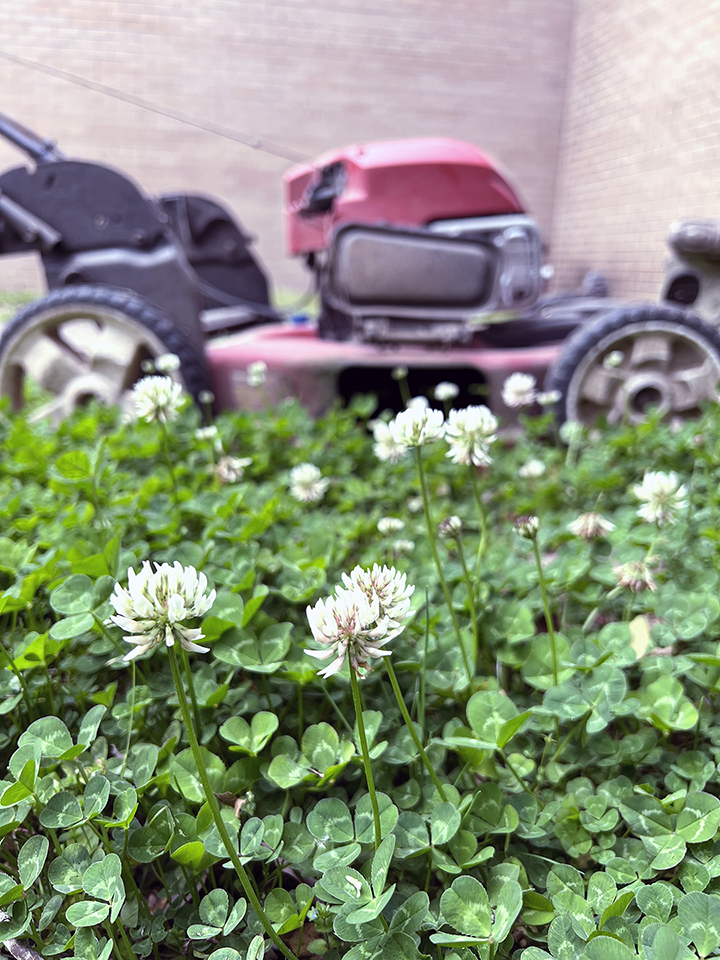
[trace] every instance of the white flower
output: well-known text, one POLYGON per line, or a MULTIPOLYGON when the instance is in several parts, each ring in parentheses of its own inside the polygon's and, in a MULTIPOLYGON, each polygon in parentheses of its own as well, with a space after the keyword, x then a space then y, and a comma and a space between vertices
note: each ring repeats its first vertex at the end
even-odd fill
POLYGON ((218 461, 214 470, 216 478, 220 484, 224 484, 237 482, 243 479, 245 469, 252 464, 252 458, 236 458, 229 456, 223 456, 218 461))
POLYGON ((563 423, 559 429, 559 435, 561 440, 571 446, 580 442, 584 434, 584 427, 580 422, 568 420, 563 423))
POLYGON ((203 405, 208 406, 214 404, 215 396, 213 392, 209 390, 201 390, 198 395, 198 401, 203 405))
POLYGON ((535 377, 529 374, 519 372, 515 372, 508 377, 504 382, 502 390, 502 398, 505 404, 509 407, 513 407, 527 406, 533 404, 537 398, 536 387, 536 381, 535 377))
POLYGON ((462 522, 459 516, 454 515, 446 518, 441 521, 438 528, 439 537, 446 539, 458 539, 462 531, 462 522))
POLYGON ((535 459, 531 459, 521 466, 518 470, 518 476, 524 479, 542 477, 546 470, 545 464, 541 460, 535 459))
POLYGON ((429 407, 429 403, 428 399, 424 396, 420 395, 412 398, 407 402, 406 407, 408 409, 424 409, 429 407))
POLYGON ((414 540, 398 538, 392 542, 392 550, 395 556, 402 556, 411 552, 415 546, 414 540))
POLYGON ((290 472, 290 483, 289 487, 291 495, 300 502, 316 502, 322 499, 331 481, 327 478, 322 478, 321 472, 317 466, 307 462, 295 466, 290 472))
POLYGON ((460 410, 454 409, 450 411, 445 428, 445 438, 451 448, 445 456, 457 463, 479 466, 486 466, 493 462, 489 454, 489 446, 497 437, 498 420, 485 405, 474 405, 460 410))
POLYGON ((178 412, 182 399, 182 388, 180 384, 165 376, 149 376, 140 380, 134 385, 132 393, 137 416, 149 422, 156 420, 164 423, 177 417, 178 412))
POLYGON ((265 382, 267 370, 267 364, 261 360, 250 363, 247 368, 247 383, 253 387, 257 387, 261 385, 265 382))
POLYGON ((314 607, 307 606, 307 617, 314 639, 325 649, 317 650, 305 649, 308 655, 321 660, 333 658, 331 663, 319 672, 319 676, 328 677, 340 671, 348 657, 351 668, 357 675, 361 670, 369 669, 368 659, 390 656, 391 651, 381 649, 392 639, 400 634, 404 628, 414 587, 407 587, 405 576, 388 567, 381 568, 376 564, 371 571, 356 567, 349 576, 343 575, 344 587, 337 587, 334 595, 324 600, 318 600, 314 607))
POLYGON ((359 590, 371 603, 377 600, 379 605, 379 617, 388 617, 388 627, 394 631, 394 637, 402 630, 410 608, 410 598, 416 588, 412 585, 408 586, 406 582, 406 574, 398 572, 395 568, 374 564, 371 570, 356 566, 349 575, 342 574, 343 586, 351 592, 359 590))
POLYGON ((373 421, 372 429, 375 442, 373 448, 373 450, 378 459, 384 462, 396 463, 407 455, 408 451, 407 446, 395 440, 387 423, 381 420, 373 421))
POLYGON ((203 615, 212 607, 216 594, 214 588, 206 596, 207 578, 192 566, 184 567, 177 561, 172 565, 155 563, 154 571, 149 561, 144 561, 139 574, 128 568, 128 588, 124 589, 118 582, 109 600, 117 613, 106 622, 115 624, 126 632, 125 641, 136 645, 124 658, 127 662, 141 655, 162 642, 172 647, 177 639, 187 651, 204 653, 209 649, 198 645, 194 642, 204 637, 201 631, 183 626, 182 621, 203 615))
POLYGON ((568 525, 568 530, 576 536, 586 540, 590 540, 599 537, 603 537, 616 529, 616 525, 597 512, 587 512, 582 514, 575 520, 568 525))
POLYGON ((404 528, 405 524, 402 519, 393 517, 382 517, 377 524, 377 529, 383 536, 399 532, 404 528))
POLYGON ((216 425, 210 425, 195 430, 194 435, 196 439, 201 442, 209 440, 214 440, 218 435, 218 429, 216 425))
POLYGON ((618 367, 624 362, 624 353, 619 350, 612 350, 603 358, 603 366, 607 369, 613 369, 618 367))
POLYGON ((682 499, 686 493, 686 487, 680 484, 678 476, 675 472, 666 473, 659 471, 646 471, 642 483, 633 486, 633 494, 641 501, 645 501, 637 512, 640 517, 647 522, 661 526, 667 523, 676 523, 674 512, 687 506, 687 501, 682 499))
POLYGON ((444 416, 442 411, 414 405, 399 413, 389 425, 391 435, 396 442, 408 447, 418 447, 441 438, 444 432, 444 416))
POLYGON ((551 406, 559 402, 562 397, 562 391, 555 389, 549 391, 538 393, 536 399, 538 404, 544 407, 551 406))
POLYGON ((180 359, 175 353, 167 353, 157 357, 155 360, 155 368, 157 372, 165 374, 171 374, 178 371, 180 369, 181 363, 180 359))
POLYGON ((408 498, 406 502, 408 510, 412 513, 417 513, 423 509, 423 500, 421 495, 416 495, 408 498))
POLYGON ((613 567, 613 571, 620 586, 629 588, 633 592, 640 592, 646 589, 653 591, 657 588, 649 565, 647 561, 634 561, 613 567))
POLYGON ((443 498, 448 497, 451 492, 451 488, 449 484, 443 482, 438 485, 436 492, 437 496, 443 498))
POLYGON ((397 381, 405 379, 408 375, 408 367, 404 365, 399 365, 394 367, 391 373, 392 378, 397 381))
POLYGON ((435 399, 442 402, 451 400, 457 397, 460 391, 458 385, 452 382, 444 381, 437 384, 434 389, 434 393, 435 399))
POLYGON ((516 519, 514 526, 516 533, 524 539, 536 540, 539 527, 539 520, 537 516, 521 516, 516 519))

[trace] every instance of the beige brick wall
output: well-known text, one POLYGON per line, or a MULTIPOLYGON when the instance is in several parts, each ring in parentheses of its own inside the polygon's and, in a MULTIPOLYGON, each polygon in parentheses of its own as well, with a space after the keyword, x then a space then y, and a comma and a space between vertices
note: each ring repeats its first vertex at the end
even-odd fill
MULTIPOLYGON (((574 0, 233 0, 2 0, 0 7, 0 49, 65 70, 288 147, 309 157, 347 142, 421 135, 451 136, 472 141, 491 153, 508 169, 546 231, 550 223, 574 0)), ((298 265, 287 260, 282 240, 281 177, 289 162, 0 59, 1 109, 57 141, 68 154, 110 163, 124 169, 150 191, 198 190, 224 197, 259 241, 257 247, 278 285, 302 291, 307 279, 298 265)), ((0 288, 38 285, 38 274, 18 262, 0 261, 0 288)), ((17 152, 0 145, 0 170, 19 161, 17 152)))
POLYGON ((552 255, 558 269, 558 287, 576 285, 587 268, 601 269, 611 281, 611 292, 617 296, 656 300, 666 252, 664 240, 670 222, 681 215, 720 216, 720 5, 704 0, 577 0, 573 60, 570 76, 556 193, 552 255))

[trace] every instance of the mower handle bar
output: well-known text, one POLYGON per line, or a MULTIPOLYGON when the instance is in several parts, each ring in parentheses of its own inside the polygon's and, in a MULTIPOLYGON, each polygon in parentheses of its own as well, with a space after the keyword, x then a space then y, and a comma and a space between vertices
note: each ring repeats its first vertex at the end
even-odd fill
POLYGON ((58 149, 53 141, 43 139, 22 125, 0 112, 0 134, 27 154, 38 163, 56 162, 65 159, 65 155, 58 149))

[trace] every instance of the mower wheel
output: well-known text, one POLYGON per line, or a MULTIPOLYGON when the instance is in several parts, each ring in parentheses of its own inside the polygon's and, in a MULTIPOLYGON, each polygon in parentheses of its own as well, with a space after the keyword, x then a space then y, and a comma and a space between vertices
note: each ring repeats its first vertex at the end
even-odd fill
POLYGON ((699 415, 703 401, 717 400, 720 375, 720 331, 683 310, 648 305, 610 310, 576 329, 567 340, 560 355, 548 371, 544 389, 561 391, 562 396, 555 410, 559 419, 580 422, 591 427, 600 416, 612 424, 641 422, 651 407, 657 408, 668 420, 680 422, 699 415))
POLYGON ((195 397, 211 385, 204 353, 190 342, 169 317, 148 301, 132 292, 100 285, 76 285, 55 290, 21 311, 7 324, 0 338, 0 395, 9 395, 13 409, 18 410, 25 405, 25 381, 32 380, 53 396, 32 413, 31 419, 59 421, 88 399, 94 398, 110 405, 117 405, 129 412, 132 408, 131 391, 134 383, 145 375, 142 364, 163 354, 174 353, 180 360, 180 370, 172 375, 195 397))

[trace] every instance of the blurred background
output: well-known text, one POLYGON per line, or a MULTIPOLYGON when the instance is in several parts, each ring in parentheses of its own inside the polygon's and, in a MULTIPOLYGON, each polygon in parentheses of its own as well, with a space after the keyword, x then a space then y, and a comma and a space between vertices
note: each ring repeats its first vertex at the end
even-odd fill
MULTIPOLYGON (((473 142, 500 162, 541 225, 555 270, 554 290, 576 288, 590 268, 606 275, 613 296, 655 300, 661 278, 667 229, 672 219, 687 215, 720 216, 720 5, 708 0, 396 0, 101 0, 3 0, 0 12, 0 110, 59 143, 66 155, 109 163, 132 175, 147 192, 196 191, 224 198, 257 241, 255 248, 285 296, 307 289, 307 274, 285 254, 282 230, 282 174, 298 159, 353 142, 416 136, 448 136, 473 142), (154 104, 160 111, 185 115, 235 131, 240 143, 69 80, 62 71, 154 104)), ((0 290, 42 290, 42 277, 31 257, 0 259, 0 290)), ((0 143, 1 169, 26 162, 21 154, 0 143)))

